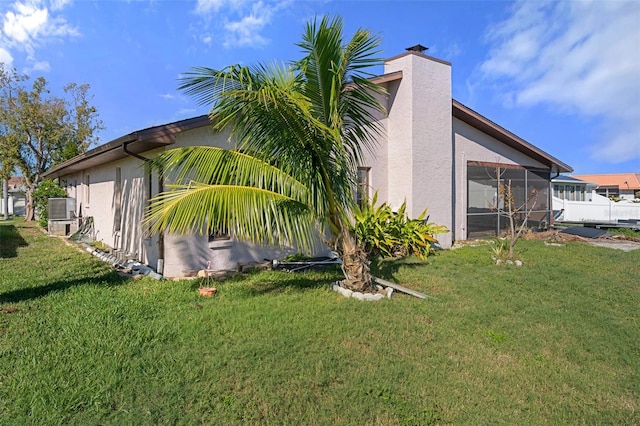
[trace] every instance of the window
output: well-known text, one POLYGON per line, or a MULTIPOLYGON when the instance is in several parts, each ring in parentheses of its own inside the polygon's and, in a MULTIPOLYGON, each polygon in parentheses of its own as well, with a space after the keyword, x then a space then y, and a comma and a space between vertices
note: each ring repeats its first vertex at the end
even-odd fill
POLYGON ((209 233, 208 239, 208 247, 211 249, 226 249, 231 247, 235 244, 230 234, 221 230, 214 230, 209 233))
POLYGON ((356 203, 362 207, 364 203, 368 201, 369 197, 369 179, 370 167, 358 167, 357 172, 356 203))
POLYGON ((231 239, 230 235, 228 233, 218 230, 214 230, 209 234, 208 238, 208 242, 227 241, 231 239))
POLYGON ((607 197, 614 196, 618 197, 619 195, 619 187, 617 186, 601 186, 596 189, 596 193, 603 196, 607 197))
POLYGON ((587 186, 578 184, 576 185, 554 185, 554 196, 561 199, 571 201, 585 201, 586 187, 587 186))

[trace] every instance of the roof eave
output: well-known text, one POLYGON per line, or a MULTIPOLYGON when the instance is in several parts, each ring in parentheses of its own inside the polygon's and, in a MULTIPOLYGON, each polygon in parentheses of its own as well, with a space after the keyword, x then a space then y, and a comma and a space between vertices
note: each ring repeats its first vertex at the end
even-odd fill
POLYGON ((91 167, 125 158, 129 155, 122 148, 125 144, 128 151, 138 154, 175 143, 175 134, 184 131, 210 124, 210 118, 206 115, 200 116, 163 125, 151 127, 122 136, 70 159, 51 168, 44 173, 43 177, 53 179, 91 167))
POLYGON ((502 127, 468 107, 452 98, 452 110, 453 116, 478 129, 511 147, 540 162, 548 166, 552 172, 559 173, 566 173, 574 171, 572 167, 552 156, 502 127))

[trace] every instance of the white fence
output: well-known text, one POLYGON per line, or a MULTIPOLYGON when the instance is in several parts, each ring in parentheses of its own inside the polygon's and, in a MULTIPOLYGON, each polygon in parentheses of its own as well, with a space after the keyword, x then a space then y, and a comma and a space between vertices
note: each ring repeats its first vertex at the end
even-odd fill
POLYGON ((619 220, 629 220, 636 219, 640 220, 640 203, 635 203, 625 200, 618 202, 612 201, 605 197, 593 193, 593 201, 571 201, 553 197, 553 211, 564 211, 557 219, 558 221, 575 222, 616 222, 619 220))
MULTIPOLYGON (((25 211, 26 203, 24 195, 19 195, 9 194, 8 210, 9 214, 13 216, 25 216, 25 211)), ((0 189, 0 218, 4 213, 4 199, 2 195, 2 191, 0 189)))

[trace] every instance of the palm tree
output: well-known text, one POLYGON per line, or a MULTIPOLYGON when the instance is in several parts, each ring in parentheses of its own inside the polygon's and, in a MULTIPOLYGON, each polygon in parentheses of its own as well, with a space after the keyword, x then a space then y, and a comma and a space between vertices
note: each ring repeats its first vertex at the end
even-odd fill
POLYGON ((384 112, 384 107, 378 100, 385 90, 371 80, 366 68, 382 63, 377 57, 380 40, 361 28, 343 45, 343 24, 340 18, 325 18, 308 23, 299 46, 304 53, 303 58, 287 66, 261 65, 250 67, 235 65, 219 70, 202 67, 193 68, 182 80, 180 88, 203 104, 212 104, 210 115, 215 131, 229 129, 236 146, 232 151, 209 147, 193 147, 168 151, 154 159, 151 165, 170 176, 176 185, 153 200, 146 219, 152 231, 187 232, 216 230, 231 231, 237 238, 264 244, 294 245, 303 250, 311 248, 315 236, 322 235, 342 256, 346 287, 357 290, 368 290, 373 287, 366 256, 349 231, 356 184, 356 171, 365 151, 372 149, 381 130, 375 115, 384 112))

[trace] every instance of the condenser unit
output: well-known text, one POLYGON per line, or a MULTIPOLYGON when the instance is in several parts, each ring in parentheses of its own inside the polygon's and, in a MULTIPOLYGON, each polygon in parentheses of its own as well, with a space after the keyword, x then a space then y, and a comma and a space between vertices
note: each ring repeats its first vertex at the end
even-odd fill
POLYGON ((49 198, 48 202, 49 210, 49 220, 70 220, 75 218, 76 202, 75 198, 49 198))

